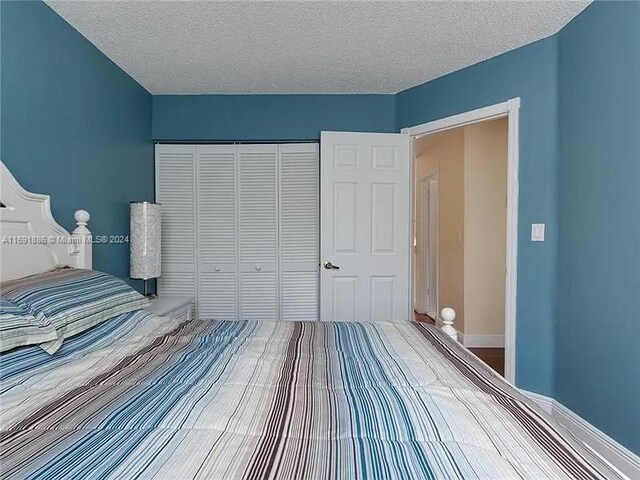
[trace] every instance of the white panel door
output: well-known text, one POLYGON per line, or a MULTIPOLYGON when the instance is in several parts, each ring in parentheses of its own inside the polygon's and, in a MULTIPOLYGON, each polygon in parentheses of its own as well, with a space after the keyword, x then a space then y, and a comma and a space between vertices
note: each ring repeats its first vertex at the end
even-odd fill
POLYGON ((410 232, 410 175, 409 136, 400 134, 354 133, 347 132, 321 132, 321 193, 320 197, 321 229, 320 318, 324 321, 408 321, 410 309, 409 274, 410 232))
POLYGON ((196 145, 198 196, 198 289, 199 319, 235 320, 238 316, 238 303, 237 232, 238 226, 237 197, 237 148, 232 145, 196 145))
POLYGON ((243 145, 236 147, 239 155, 239 257, 240 279, 240 319, 245 320, 269 320, 274 321, 279 318, 277 295, 277 289, 279 281, 277 265, 278 231, 278 186, 277 165, 278 145, 243 145))
POLYGON ((318 144, 284 144, 279 146, 280 220, 280 316, 282 320, 313 321, 318 320, 318 299, 319 287, 318 283, 319 247, 319 159, 318 144))
POLYGON ((161 203, 161 219, 162 223, 161 236, 161 276, 158 280, 158 290, 160 295, 196 296, 196 219, 195 145, 157 145, 155 150, 156 164, 156 201, 161 203))

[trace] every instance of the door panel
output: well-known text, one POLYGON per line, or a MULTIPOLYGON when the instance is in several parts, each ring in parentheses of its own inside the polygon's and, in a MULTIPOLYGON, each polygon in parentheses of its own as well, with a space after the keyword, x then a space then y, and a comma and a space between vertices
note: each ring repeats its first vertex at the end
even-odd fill
POLYGON ((196 185, 195 162, 195 147, 188 145, 157 145, 155 154, 156 170, 156 201, 161 203, 161 246, 162 252, 161 261, 162 275, 158 280, 158 291, 160 295, 175 295, 194 296, 196 287, 196 211, 195 207, 196 201, 194 193, 196 185))
MULTIPOLYGON (((326 320, 337 321, 356 321, 360 318, 358 309, 359 305, 358 299, 359 293, 358 276, 351 276, 335 275, 330 278, 332 282, 332 287, 331 318, 326 320)), ((320 317, 324 320, 326 317, 320 317)))
POLYGON ((277 312, 277 290, 276 271, 268 272, 249 271, 241 273, 241 307, 240 318, 243 320, 257 320, 274 321, 278 319, 277 312))
POLYGON ((393 318, 394 300, 394 291, 395 277, 391 276, 375 276, 371 278, 371 303, 372 321, 389 321, 390 318, 393 318))
POLYGON ((236 147, 229 145, 200 145, 195 147, 197 152, 198 182, 198 258, 199 276, 198 289, 199 319, 235 320, 238 315, 237 274, 237 220, 236 203, 237 175, 236 169, 237 159, 236 147))
POLYGON ((313 270, 309 271, 293 271, 283 270, 281 273, 281 316, 282 320, 291 321, 318 321, 318 263, 316 259, 313 270))
POLYGON ((339 206, 342 214, 333 216, 334 231, 333 254, 356 254, 357 236, 357 201, 359 185, 357 182, 343 182, 337 181, 333 183, 334 199, 334 205, 339 206))
POLYGON ((340 269, 321 268, 320 292, 321 300, 321 321, 408 321, 410 308, 409 275, 410 183, 409 139, 407 135, 339 132, 321 132, 321 263, 331 262, 340 269))
POLYGON ((275 266, 277 251, 277 197, 278 193, 276 175, 277 145, 244 145, 238 147, 239 153, 240 203, 240 259, 242 264, 269 264, 272 270, 275 266))
POLYGON ((319 178, 319 150, 317 144, 287 144, 278 146, 279 154, 279 172, 280 226, 279 230, 280 252, 280 319, 285 320, 294 320, 317 321, 319 312, 318 300, 319 296, 319 178))
POLYGON ((279 317, 277 295, 278 275, 277 271, 278 213, 277 145, 244 145, 237 146, 239 158, 239 228, 240 300, 240 320, 267 320, 276 321, 279 317))
POLYGON ((396 185, 388 183, 373 183, 371 200, 372 210, 372 254, 376 255, 383 254, 393 254, 395 251, 395 236, 396 232, 395 211, 394 205, 396 194, 396 185))
POLYGON ((200 319, 235 320, 238 314, 237 297, 237 275, 234 267, 234 271, 230 272, 219 271, 207 272, 200 271, 198 286, 199 295, 200 319))

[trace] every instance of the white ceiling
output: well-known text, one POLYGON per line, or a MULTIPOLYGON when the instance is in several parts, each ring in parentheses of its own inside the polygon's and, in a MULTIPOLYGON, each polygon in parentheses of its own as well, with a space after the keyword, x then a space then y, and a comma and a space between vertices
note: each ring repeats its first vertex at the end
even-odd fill
POLYGON ((111 59, 153 94, 250 93, 394 93, 465 67, 555 33, 588 5, 589 1, 428 2, 424 1, 207 1, 80 1, 46 0, 50 6, 111 59))

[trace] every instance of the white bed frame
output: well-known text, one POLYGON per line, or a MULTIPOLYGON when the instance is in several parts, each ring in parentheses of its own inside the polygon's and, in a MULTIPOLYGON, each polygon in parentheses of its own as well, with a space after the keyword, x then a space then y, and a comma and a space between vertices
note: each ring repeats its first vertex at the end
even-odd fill
POLYGON ((92 269, 92 236, 87 226, 90 216, 86 210, 77 210, 74 215, 77 227, 70 234, 54 220, 50 208, 50 196, 32 193, 22 188, 2 161, 0 163, 0 282, 43 272, 59 266, 71 266, 84 269, 92 269))

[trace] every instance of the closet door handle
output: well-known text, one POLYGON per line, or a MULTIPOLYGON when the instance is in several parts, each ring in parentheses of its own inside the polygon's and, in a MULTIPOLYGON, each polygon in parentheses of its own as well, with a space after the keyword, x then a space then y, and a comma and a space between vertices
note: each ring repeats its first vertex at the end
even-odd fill
POLYGON ((261 271, 262 269, 261 265, 256 265, 255 268, 256 271, 261 271))
POLYGON ((323 265, 326 270, 330 270, 332 269, 336 270, 340 269, 340 267, 336 265, 332 264, 332 262, 328 261, 323 265))

